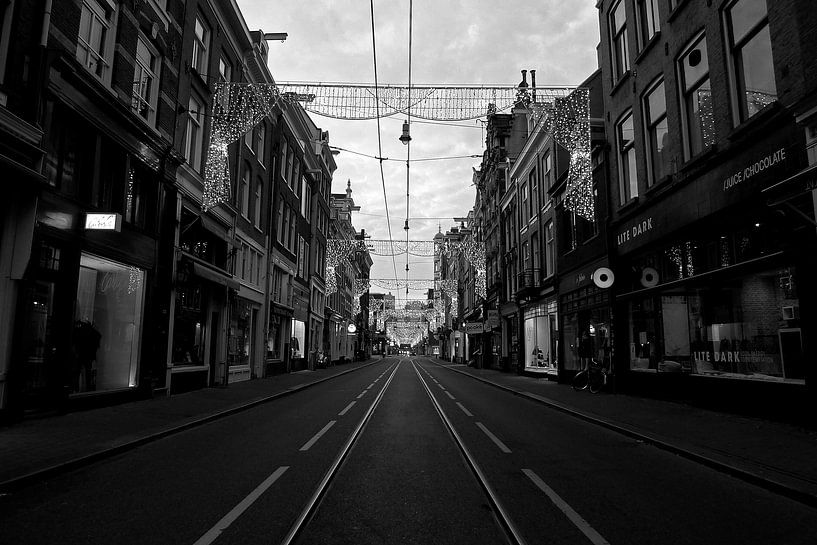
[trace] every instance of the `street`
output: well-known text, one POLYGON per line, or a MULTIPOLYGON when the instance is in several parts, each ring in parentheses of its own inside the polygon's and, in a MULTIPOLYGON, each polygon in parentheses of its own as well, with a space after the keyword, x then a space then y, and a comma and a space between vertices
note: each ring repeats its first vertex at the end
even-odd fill
POLYGON ((118 456, 24 488, 0 497, 0 543, 234 544, 245 543, 363 544, 390 543, 445 544, 505 543, 684 544, 727 543, 813 544, 817 510, 659 449, 490 386, 421 357, 392 357, 258 407, 167 437, 118 456))

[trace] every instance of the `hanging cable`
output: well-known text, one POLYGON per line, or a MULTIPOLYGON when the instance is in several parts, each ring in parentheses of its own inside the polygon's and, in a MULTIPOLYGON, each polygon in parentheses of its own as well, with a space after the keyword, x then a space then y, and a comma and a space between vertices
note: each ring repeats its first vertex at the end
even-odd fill
MULTIPOLYGON (((380 116, 379 107, 380 101, 377 96, 378 90, 377 64, 376 47, 375 20, 373 0, 370 0, 372 35, 372 43, 375 89, 375 102, 377 106, 377 114, 376 118, 377 122, 378 152, 380 174, 384 197, 384 202, 390 243, 393 249, 393 239, 389 215, 388 203, 383 166, 383 159, 381 135, 380 116)), ((397 279, 396 261, 394 255, 392 255, 392 260, 395 278, 397 279)))
MULTIPOLYGON (((408 47, 408 76, 407 99, 407 122, 408 130, 410 135, 411 119, 411 82, 412 60, 412 34, 413 12, 413 0, 409 0, 409 6, 408 47)), ((406 167, 406 214, 405 218, 406 246, 409 247, 409 228, 410 206, 410 160, 411 138, 409 137, 403 142, 407 144, 406 167)), ((409 257, 407 252, 406 259, 406 280, 407 282, 406 293, 407 298, 409 294, 408 282, 409 278, 409 257)))

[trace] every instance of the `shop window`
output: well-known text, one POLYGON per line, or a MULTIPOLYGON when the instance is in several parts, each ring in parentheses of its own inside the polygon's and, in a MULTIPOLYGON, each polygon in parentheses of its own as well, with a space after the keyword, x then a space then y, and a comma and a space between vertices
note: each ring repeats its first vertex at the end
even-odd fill
POLYGON ((630 68, 626 23, 625 4, 624 0, 620 0, 610 9, 609 21, 611 48, 614 82, 619 81, 630 68))
POLYGON ((725 11, 729 33, 729 43, 733 75, 735 79, 739 117, 738 121, 743 121, 751 117, 771 103, 777 100, 777 96, 771 43, 767 13, 766 0, 736 0, 725 11))
POLYGON ((630 303, 631 350, 631 368, 637 370, 650 369, 660 372, 680 372, 729 378, 781 381, 803 381, 805 372, 799 316, 799 300, 791 269, 779 268, 722 280, 702 286, 670 291, 630 303))
POLYGON ((296 359, 305 357, 305 324, 303 321, 292 319, 291 322, 292 323, 291 327, 292 335, 290 339, 290 348, 291 358, 296 359))
POLYGON ((679 65, 683 120, 685 127, 684 135, 685 141, 685 152, 687 159, 697 155, 715 143, 715 132, 714 111, 709 74, 708 57, 706 37, 702 35, 688 48, 679 60, 679 65))
POLYGON ((648 184, 652 185, 669 174, 670 168, 670 156, 668 148, 669 136, 664 82, 662 80, 646 93, 643 103, 648 158, 647 162, 648 170, 648 184))
POLYGON ((658 0, 637 0, 636 5, 638 17, 639 45, 639 50, 643 50, 660 28, 658 2, 658 0))
POLYGON ((75 323, 72 335, 73 352, 75 356, 71 387, 73 392, 100 391, 136 387, 143 316, 145 270, 84 253, 81 257, 76 299, 75 323))
POLYGON ((266 356, 269 359, 282 359, 282 333, 281 320, 280 316, 274 314, 270 316, 270 329, 267 337, 266 356))
POLYGON ((237 299, 233 301, 231 311, 231 321, 229 333, 228 352, 228 366, 243 366, 250 365, 251 361, 253 322, 254 311, 251 304, 247 301, 242 299, 237 299))
POLYGON ((137 41, 137 46, 134 67, 133 89, 131 103, 131 109, 152 126, 155 126, 158 98, 160 57, 154 48, 140 35, 137 41))
POLYGON ((124 218, 126 222, 143 229, 150 229, 154 227, 155 219, 152 212, 155 196, 151 182, 151 173, 142 166, 137 164, 135 159, 131 159, 131 166, 129 170, 125 191, 124 218))
POLYGON ((636 163, 636 155, 634 138, 635 134, 633 116, 631 112, 626 115, 617 123, 616 128, 617 145, 619 164, 619 187, 620 205, 628 204, 627 203, 638 196, 638 183, 636 163))
POLYGON ((546 304, 539 305, 525 310, 524 316, 525 352, 524 364, 526 369, 541 372, 556 372, 558 365, 558 333, 556 307, 555 299, 546 304))
POLYGON ((172 354, 172 360, 175 365, 187 365, 198 366, 204 363, 205 330, 207 317, 205 308, 203 304, 202 283, 194 277, 188 277, 186 284, 177 286, 174 319, 174 328, 172 354))
POLYGON ((107 0, 84 0, 82 4, 77 46, 76 57, 85 69, 105 84, 110 84, 111 78, 111 67, 113 59, 116 10, 115 4, 107 0))

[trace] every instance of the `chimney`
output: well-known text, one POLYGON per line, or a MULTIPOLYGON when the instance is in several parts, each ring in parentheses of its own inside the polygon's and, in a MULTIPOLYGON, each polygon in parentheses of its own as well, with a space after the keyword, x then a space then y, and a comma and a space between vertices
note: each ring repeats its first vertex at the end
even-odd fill
POLYGON ((530 70, 531 77, 532 97, 532 102, 536 104, 536 80, 535 78, 536 70, 530 70))
POLYGON ((527 70, 521 70, 522 76, 522 80, 518 86, 520 88, 526 88, 528 87, 527 78, 527 70))

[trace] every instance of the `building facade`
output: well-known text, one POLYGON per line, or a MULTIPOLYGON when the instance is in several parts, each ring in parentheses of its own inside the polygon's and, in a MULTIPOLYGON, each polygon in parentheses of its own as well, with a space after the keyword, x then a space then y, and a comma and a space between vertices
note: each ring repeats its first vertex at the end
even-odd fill
POLYGON ((804 398, 814 383, 816 307, 814 282, 817 245, 815 240, 813 174, 808 174, 807 134, 815 97, 814 54, 815 15, 810 1, 733 0, 716 2, 651 0, 634 2, 619 0, 598 2, 602 38, 600 52, 606 130, 610 146, 610 226, 615 276, 615 359, 620 382, 632 390, 714 398, 729 395, 738 403, 763 396, 770 408, 804 398))

